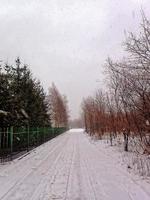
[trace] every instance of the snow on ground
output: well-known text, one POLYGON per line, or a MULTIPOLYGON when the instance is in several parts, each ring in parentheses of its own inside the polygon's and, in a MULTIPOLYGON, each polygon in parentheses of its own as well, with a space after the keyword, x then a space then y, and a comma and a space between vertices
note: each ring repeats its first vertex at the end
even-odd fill
POLYGON ((144 186, 145 182, 141 185, 133 179, 133 175, 129 174, 125 168, 124 168, 116 162, 116 156, 112 155, 112 151, 109 151, 100 144, 96 144, 81 130, 72 130, 63 134, 52 140, 31 151, 29 155, 27 155, 21 159, 18 159, 5 165, 0 166, 0 199, 7 200, 50 200, 54 199, 61 200, 131 200, 150 200, 150 195, 144 186))

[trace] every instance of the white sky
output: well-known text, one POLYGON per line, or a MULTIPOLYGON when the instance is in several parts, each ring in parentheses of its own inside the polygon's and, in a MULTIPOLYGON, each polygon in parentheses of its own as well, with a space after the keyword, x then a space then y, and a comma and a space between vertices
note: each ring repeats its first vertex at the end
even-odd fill
POLYGON ((0 24, 1 28, 0 33, 0 58, 10 63, 18 56, 20 56, 23 62, 29 64, 35 76, 40 79, 46 91, 53 81, 61 92, 67 95, 69 102, 72 118, 78 117, 80 109, 80 105, 82 98, 93 93, 98 88, 103 86, 103 64, 108 55, 114 58, 120 57, 123 53, 121 45, 124 39, 124 30, 131 31, 137 31, 140 21, 140 13, 141 5, 149 18, 150 0, 0 0, 0 24), (95 80, 101 80, 98 82, 95 80))

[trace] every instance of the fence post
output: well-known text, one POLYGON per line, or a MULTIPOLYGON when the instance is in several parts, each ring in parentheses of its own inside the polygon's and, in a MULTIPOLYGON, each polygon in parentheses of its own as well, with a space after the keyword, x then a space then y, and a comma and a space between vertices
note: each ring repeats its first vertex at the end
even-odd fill
POLYGON ((38 136, 39 138, 38 130, 39 130, 37 126, 36 130, 37 136, 37 144, 36 144, 38 147, 39 140, 38 136))
POLYGON ((13 147, 13 127, 11 127, 10 130, 10 146, 11 154, 11 158, 12 160, 13 147))
POLYGON ((55 132, 55 130, 53 126, 52 128, 52 138, 54 138, 55 132))
POLYGON ((43 136, 43 143, 45 143, 45 135, 46 129, 44 125, 43 136))
POLYGON ((1 131, 1 127, 0 130, 0 150, 1 148, 1 133, 2 135, 1 131))
POLYGON ((7 150, 9 147, 9 130, 7 126, 7 132, 6 130, 7 136, 6 135, 7 142, 7 150))
POLYGON ((29 124, 27 127, 27 153, 29 150, 29 124))

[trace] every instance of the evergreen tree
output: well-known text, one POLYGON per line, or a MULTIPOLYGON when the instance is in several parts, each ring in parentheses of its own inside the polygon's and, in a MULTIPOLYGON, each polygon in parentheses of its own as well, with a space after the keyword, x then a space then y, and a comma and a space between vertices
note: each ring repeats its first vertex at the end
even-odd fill
POLYGON ((28 125, 33 126, 41 126, 50 125, 50 121, 49 116, 47 113, 47 109, 46 96, 39 80, 38 82, 34 77, 33 79, 32 74, 27 65, 22 65, 19 58, 17 58, 16 61, 16 66, 5 65, 1 71, 0 76, 0 111, 1 109, 0 116, 0 127, 7 126, 24 126, 28 125))

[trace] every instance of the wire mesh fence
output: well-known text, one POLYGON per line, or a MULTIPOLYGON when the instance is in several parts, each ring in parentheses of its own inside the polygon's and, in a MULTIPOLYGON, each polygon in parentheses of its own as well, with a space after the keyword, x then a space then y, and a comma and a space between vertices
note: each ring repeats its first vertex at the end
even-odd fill
POLYGON ((62 127, 61 128, 41 127, 32 127, 26 126, 28 127, 14 127, 0 128, 0 160, 1 162, 5 162, 13 159, 42 144, 47 141, 52 139, 53 138, 66 131, 66 128, 62 127))

